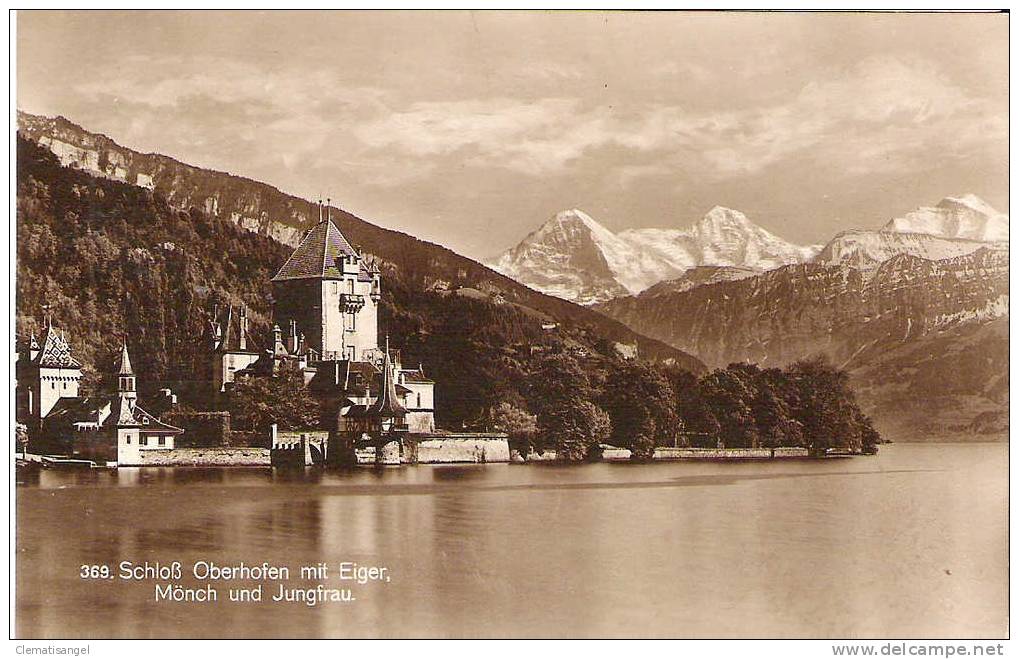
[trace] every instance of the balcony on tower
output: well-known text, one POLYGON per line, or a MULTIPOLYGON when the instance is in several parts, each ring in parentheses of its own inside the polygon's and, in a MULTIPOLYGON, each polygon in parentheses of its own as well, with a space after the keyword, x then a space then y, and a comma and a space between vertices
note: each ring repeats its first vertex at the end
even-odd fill
POLYGON ((347 313, 357 313, 365 306, 365 296, 360 294, 350 293, 348 292, 339 294, 339 305, 342 312, 347 313))

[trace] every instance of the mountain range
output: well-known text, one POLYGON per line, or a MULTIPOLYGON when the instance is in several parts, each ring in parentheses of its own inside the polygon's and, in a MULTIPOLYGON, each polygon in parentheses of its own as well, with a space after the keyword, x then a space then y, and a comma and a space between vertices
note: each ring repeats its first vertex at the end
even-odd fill
POLYGON ((804 357, 824 354, 850 373, 864 409, 873 416, 879 431, 890 437, 916 439, 1000 436, 1007 431, 1008 395, 1008 219, 971 195, 947 200, 891 221, 878 231, 853 230, 840 233, 811 260, 758 273, 730 267, 694 268, 682 277, 657 284, 635 296, 615 297, 594 307, 638 331, 697 355, 711 368, 745 360, 778 367, 804 357), (995 240, 976 240, 972 236, 991 237, 995 240))
POLYGON ((800 246, 787 242, 753 223, 741 212, 720 206, 711 209, 700 221, 685 229, 630 229, 615 234, 579 209, 570 209, 556 214, 516 246, 488 263, 492 268, 537 290, 582 304, 592 304, 623 295, 636 294, 658 283, 683 276, 689 270, 702 266, 724 266, 759 272, 786 264, 809 260, 820 250, 820 246, 800 246))
POLYGON ((1008 215, 1001 214, 973 194, 946 198, 933 207, 922 207, 886 223, 880 230, 846 230, 824 245, 795 245, 751 222, 741 211, 716 206, 686 229, 643 228, 614 233, 578 208, 558 212, 515 246, 488 263, 494 269, 539 291, 586 305, 604 302, 613 298, 640 294, 661 284, 657 291, 685 286, 692 281, 700 281, 709 267, 713 281, 759 273, 789 264, 815 262, 830 264, 841 262, 860 268, 872 268, 895 255, 904 253, 926 258, 947 258, 971 253, 986 244, 1002 244, 1008 241, 1008 215))
POLYGON ((766 366, 784 366, 800 358, 823 354, 849 371, 863 406, 886 436, 900 438, 968 438, 1002 434, 1007 428, 1008 384, 1008 258, 1009 218, 972 193, 950 197, 883 222, 875 229, 858 228, 841 231, 824 245, 795 245, 756 225, 738 210, 715 206, 685 229, 632 229, 614 233, 579 209, 562 210, 489 265, 537 290, 586 304, 642 333, 697 356, 711 368, 748 360, 766 366))

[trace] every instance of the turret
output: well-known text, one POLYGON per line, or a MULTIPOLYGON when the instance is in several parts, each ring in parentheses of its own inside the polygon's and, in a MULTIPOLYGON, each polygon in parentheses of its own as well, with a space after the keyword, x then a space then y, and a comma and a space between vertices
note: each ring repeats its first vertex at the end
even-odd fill
POLYGON ((370 297, 374 303, 378 303, 381 297, 380 277, 377 272, 373 274, 372 279, 370 293, 370 297))
POLYGON ((388 335, 387 337, 382 369, 383 380, 381 389, 376 400, 370 407, 368 411, 370 415, 389 420, 395 425, 402 425, 407 412, 406 408, 400 403, 395 387, 393 374, 394 370, 390 357, 388 335))
POLYGON ((282 330, 278 324, 274 324, 272 329, 273 339, 273 354, 279 354, 287 351, 282 340, 282 330))
POLYGON ((34 332, 30 335, 29 344, 29 361, 35 361, 39 354, 40 350, 40 346, 34 332))
POLYGON ((291 354, 298 354, 300 347, 300 338, 297 331, 297 324, 295 320, 290 320, 289 350, 291 354))
POLYGON ((241 305, 240 314, 240 323, 239 346, 239 350, 243 351, 247 350, 247 329, 248 327, 247 322, 246 307, 241 305))

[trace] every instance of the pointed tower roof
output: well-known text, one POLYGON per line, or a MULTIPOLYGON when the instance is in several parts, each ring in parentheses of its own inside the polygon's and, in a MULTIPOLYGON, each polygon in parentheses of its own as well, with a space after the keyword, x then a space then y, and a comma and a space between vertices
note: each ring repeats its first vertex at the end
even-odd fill
POLYGON ((130 376, 134 375, 133 373, 127 346, 126 340, 122 343, 121 364, 118 375, 125 375, 130 376))
POLYGON ((222 330, 222 339, 220 345, 222 349, 227 350, 230 343, 231 335, 231 330, 233 322, 233 304, 229 305, 226 320, 222 330))
POLYGON ((383 365, 383 381, 381 390, 377 399, 368 409, 368 413, 372 415, 387 417, 403 416, 408 412, 399 401, 392 373, 392 367, 389 352, 389 344, 387 336, 385 355, 383 365))
POLYGON ((307 233, 301 243, 284 264, 272 281, 299 279, 339 279, 343 277, 342 268, 336 261, 342 256, 359 257, 359 255, 332 221, 327 219, 314 227, 307 233))
POLYGON ((52 368, 81 368, 81 363, 71 356, 70 346, 66 340, 53 326, 49 324, 43 337, 40 350, 34 362, 40 366, 52 368))

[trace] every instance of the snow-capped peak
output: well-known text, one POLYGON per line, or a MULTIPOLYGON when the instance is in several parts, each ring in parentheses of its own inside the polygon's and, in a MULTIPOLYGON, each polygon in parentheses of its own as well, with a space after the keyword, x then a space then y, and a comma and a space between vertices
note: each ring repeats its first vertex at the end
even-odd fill
POLYGON ((959 197, 947 197, 943 199, 938 203, 938 207, 945 208, 950 208, 954 206, 964 206, 974 211, 990 217, 1001 214, 985 201, 973 193, 968 193, 959 197))
POLYGON ((532 235, 536 237, 543 237, 553 233, 569 233, 583 227, 592 233, 601 236, 614 234, 582 210, 575 208, 557 212, 553 216, 532 235))
POLYGON ((883 230, 901 233, 921 233, 947 238, 992 242, 1007 241, 1009 236, 1009 217, 999 212, 982 199, 972 193, 956 197, 946 197, 933 207, 920 207, 901 217, 895 218, 886 224, 883 230))
POLYGON ((705 214, 700 223, 723 224, 742 226, 753 225, 743 212, 726 207, 716 205, 705 214))
POLYGON ((691 268, 702 265, 731 266, 762 270, 811 259, 820 247, 792 245, 759 227, 738 210, 717 206, 707 212, 698 222, 686 229, 642 229, 628 230, 615 234, 581 210, 574 208, 558 212, 517 246, 506 252, 491 264, 497 270, 541 291, 583 303, 595 302, 622 294, 635 294, 661 281, 678 277, 691 268))

